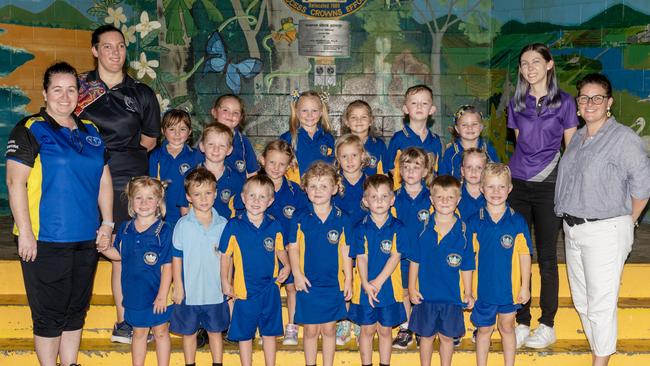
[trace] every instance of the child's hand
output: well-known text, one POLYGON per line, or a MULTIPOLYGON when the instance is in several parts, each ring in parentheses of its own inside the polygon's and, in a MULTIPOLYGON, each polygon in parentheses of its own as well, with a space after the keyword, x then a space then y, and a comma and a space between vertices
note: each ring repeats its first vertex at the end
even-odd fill
POLYGON ((416 305, 421 303, 423 299, 424 299, 422 295, 418 290, 414 289, 410 289, 409 291, 409 295, 411 303, 416 304, 416 305))
POLYGON ((465 293, 463 301, 464 302, 467 304, 466 307, 467 310, 471 310, 474 306, 475 302, 475 300, 471 293, 465 293))
POLYGON ((155 298, 154 305, 154 314, 161 314, 165 312, 167 308, 167 299, 163 297, 159 296, 155 298))
POLYGON ((362 282, 362 287, 366 293, 367 294, 369 303, 371 307, 375 307, 374 302, 378 303, 379 301, 377 297, 377 295, 379 291, 372 282, 374 281, 367 282, 367 281, 363 283, 362 282))
POLYGON ((233 288, 231 284, 226 282, 222 282, 222 291, 224 295, 230 299, 234 299, 235 297, 233 288))
POLYGON ((519 304, 523 304, 527 303, 531 296, 530 292, 531 291, 527 288, 522 287, 519 292, 519 294, 517 298, 517 303, 519 304))
POLYGON ((183 285, 174 285, 172 295, 172 299, 175 304, 181 304, 184 298, 184 290, 182 286, 183 285))
POLYGON ((302 274, 298 275, 299 276, 294 275, 294 284, 296 291, 304 291, 308 293, 309 293, 308 288, 312 286, 311 285, 308 279, 302 274))
POLYGON ((99 231, 97 233, 96 245, 98 252, 102 252, 106 250, 110 247, 111 243, 111 239, 110 241, 111 236, 106 234, 99 231))
POLYGON ((290 267, 286 266, 280 270, 278 274, 277 281, 278 283, 282 283, 285 282, 289 275, 291 271, 290 267))
POLYGON ((350 301, 352 297, 352 290, 353 286, 352 283, 352 279, 347 279, 347 277, 344 283, 344 290, 343 288, 344 297, 345 301, 350 301))

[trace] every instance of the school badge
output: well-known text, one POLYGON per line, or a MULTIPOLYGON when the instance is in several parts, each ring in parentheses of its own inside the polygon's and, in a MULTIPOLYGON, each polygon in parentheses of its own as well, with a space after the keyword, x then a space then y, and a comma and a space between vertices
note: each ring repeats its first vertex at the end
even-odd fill
POLYGON ((380 244, 380 249, 383 253, 388 254, 391 252, 392 245, 392 241, 390 240, 382 240, 380 244))
POLYGON ((377 158, 375 156, 371 155, 370 154, 369 167, 375 169, 377 165, 377 158))
POLYGON ((284 207, 282 211, 284 216, 288 219, 291 219, 295 211, 295 207, 291 206, 292 205, 288 205, 284 207))
POLYGON ((273 238, 269 237, 268 237, 264 239, 263 244, 265 249, 270 252, 274 251, 274 242, 273 238))
POLYGON ((190 169, 190 165, 188 163, 184 163, 179 166, 179 172, 182 176, 183 175, 190 169))
POLYGON ((223 189, 220 194, 220 198, 223 203, 228 203, 230 199, 232 194, 230 190, 228 189, 223 189))
POLYGON ((423 222, 428 220, 430 215, 430 214, 428 209, 423 209, 419 211, 418 211, 417 215, 418 221, 423 222))
POLYGON ((325 145, 321 145, 320 148, 320 152, 322 156, 328 156, 328 147, 325 145))
POLYGON ((100 138, 95 136, 87 136, 86 138, 86 142, 92 146, 93 146, 97 147, 101 145, 102 142, 100 138))
POLYGON ((339 232, 336 230, 330 230, 327 234, 327 240, 332 244, 337 244, 339 240, 339 232))
POLYGON ((448 266, 456 268, 457 267, 459 267, 462 262, 462 256, 459 256, 461 255, 454 253, 452 253, 447 256, 446 261, 448 265, 448 266))
POLYGON ((514 241, 512 236, 507 234, 501 237, 500 243, 503 248, 508 249, 512 248, 514 244, 514 241))
POLYGON ((246 164, 245 161, 241 160, 237 160, 235 163, 235 168, 241 173, 243 173, 244 172, 246 168, 246 164))
POLYGON ((156 264, 158 260, 158 254, 154 252, 149 251, 144 254, 143 259, 146 264, 151 266, 156 264))

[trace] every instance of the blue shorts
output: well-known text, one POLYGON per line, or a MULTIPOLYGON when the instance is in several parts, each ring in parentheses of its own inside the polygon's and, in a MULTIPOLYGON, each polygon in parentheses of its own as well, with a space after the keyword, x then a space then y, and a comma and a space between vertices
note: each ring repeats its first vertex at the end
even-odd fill
POLYGON ((404 289, 408 288, 408 281, 409 271, 410 261, 407 259, 403 259, 403 257, 400 261, 400 266, 401 272, 402 288, 404 289))
POLYGON ((308 288, 309 293, 302 291, 297 291, 296 302, 296 307, 294 321, 297 324, 321 324, 341 320, 347 318, 347 312, 343 293, 338 287, 317 287, 313 286, 308 288))
POLYGON ((199 328, 203 328, 212 333, 219 333, 228 329, 230 319, 229 308, 227 302, 223 302, 219 304, 199 305, 186 305, 184 300, 181 304, 176 305, 170 320, 170 331, 177 334, 186 335, 191 335, 198 331, 199 328))
POLYGON ((170 318, 175 306, 172 304, 167 307, 165 312, 158 314, 154 314, 153 306, 150 308, 142 310, 137 310, 126 308, 124 317, 126 322, 133 327, 142 328, 148 328, 169 322, 170 318))
POLYGON ((233 341, 244 341, 253 339, 258 328, 261 336, 283 336, 283 330, 281 302, 279 287, 274 283, 269 285, 260 293, 250 296, 245 300, 238 299, 234 301, 233 312, 227 338, 233 341))
POLYGON ((371 325, 378 323, 384 327, 394 327, 403 323, 407 320, 403 303, 399 302, 395 303, 384 307, 373 307, 356 304, 350 304, 348 315, 349 320, 359 325, 371 325))
POLYGON ((497 314, 507 314, 516 312, 517 310, 521 308, 521 304, 514 304, 498 305, 488 304, 477 300, 471 313, 470 319, 473 324, 478 327, 484 327, 496 325, 497 314))
POLYGON ((448 337, 462 337, 465 333, 463 310, 461 306, 453 304, 447 304, 423 302, 419 304, 413 305, 409 322, 408 329, 423 337, 431 337, 438 333, 448 337))

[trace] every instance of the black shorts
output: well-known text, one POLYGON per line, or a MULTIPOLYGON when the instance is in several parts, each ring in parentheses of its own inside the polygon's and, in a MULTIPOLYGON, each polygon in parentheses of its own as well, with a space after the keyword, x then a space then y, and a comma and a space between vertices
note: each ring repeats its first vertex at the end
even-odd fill
POLYGON ((21 262, 27 297, 32 315, 34 335, 44 337, 59 337, 63 331, 74 331, 83 327, 86 314, 89 307, 98 258, 98 254, 94 240, 81 242, 65 243, 37 242, 37 254, 35 262, 21 262))

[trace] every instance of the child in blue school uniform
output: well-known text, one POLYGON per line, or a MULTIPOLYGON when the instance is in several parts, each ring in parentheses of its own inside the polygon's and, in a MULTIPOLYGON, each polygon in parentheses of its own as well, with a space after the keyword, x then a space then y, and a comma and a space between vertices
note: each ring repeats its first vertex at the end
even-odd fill
POLYGON ((399 266, 401 256, 406 252, 411 244, 405 226, 397 219, 390 216, 390 210, 395 200, 391 179, 387 175, 377 174, 367 178, 364 184, 363 204, 369 208, 370 213, 358 222, 351 239, 350 257, 357 258, 352 300, 348 314, 351 321, 361 326, 359 345, 362 366, 372 365, 373 342, 374 334, 378 332, 379 344, 380 366, 390 365, 392 336, 392 328, 401 324, 407 319, 403 304, 401 270, 399 266))
POLYGON ((205 127, 203 131, 199 147, 205 156, 204 167, 214 174, 217 180, 217 191, 214 206, 220 216, 227 218, 231 218, 235 216, 238 210, 243 210, 243 205, 240 195, 245 179, 225 162, 226 157, 233 151, 233 132, 226 126, 220 123, 216 122, 205 127))
POLYGON ((284 245, 283 230, 281 224, 266 212, 274 198, 274 185, 270 178, 265 175, 256 175, 249 178, 243 188, 242 197, 246 210, 228 222, 221 238, 219 248, 222 254, 221 265, 221 281, 224 294, 234 299, 234 304, 231 322, 228 332, 228 339, 238 341, 241 366, 252 366, 252 341, 258 328, 262 337, 265 362, 267 366, 275 365, 276 337, 283 334, 281 302, 279 284, 288 277, 290 270, 288 258, 284 245), (234 264, 234 280, 231 276, 231 268, 234 264), (278 259, 284 266, 281 270, 278 259))
POLYGON ((222 332, 228 328, 230 318, 228 305, 221 290, 220 273, 220 257, 218 249, 219 241, 227 220, 219 215, 213 207, 216 191, 216 177, 205 168, 199 167, 189 173, 184 182, 184 188, 188 200, 192 206, 189 212, 178 221, 173 234, 173 256, 172 265, 174 285, 172 295, 175 306, 170 323, 170 331, 183 336, 183 348, 185 364, 189 366, 195 365, 197 342, 197 333, 200 327, 207 331, 212 358, 213 366, 222 366, 223 346, 222 332))
POLYGON ((490 345, 490 339, 495 323, 500 333, 503 349, 504 365, 511 366, 515 364, 516 341, 515 336, 515 315, 517 310, 530 299, 531 241, 528 226, 523 216, 507 205, 506 200, 512 188, 510 168, 506 165, 498 163, 489 163, 484 170, 481 179, 481 187, 487 203, 478 213, 471 217, 468 223, 468 229, 471 234, 477 259, 478 282, 477 287, 477 298, 470 319, 478 329, 476 340, 477 366, 486 366, 490 345))
POLYGON ((144 366, 147 349, 147 339, 150 327, 153 331, 155 342, 158 365, 169 365, 171 349, 171 343, 168 326, 173 306, 166 303, 172 278, 172 231, 171 226, 161 220, 165 213, 164 192, 163 184, 158 180, 145 176, 134 178, 127 184, 128 210, 132 219, 121 224, 111 248, 108 242, 98 243, 98 250, 111 260, 122 261, 121 283, 123 294, 123 305, 125 309, 125 319, 133 328, 131 349, 133 366, 144 366))
POLYGON ((239 127, 245 120, 245 110, 243 101, 239 96, 232 94, 224 94, 217 98, 210 112, 215 122, 221 123, 230 128, 233 133, 232 151, 226 158, 225 163, 235 171, 241 175, 243 180, 257 172, 260 167, 258 163, 254 149, 247 136, 243 134, 239 127))
POLYGON ((350 133, 359 137, 363 144, 365 149, 369 156, 369 163, 364 167, 363 172, 368 176, 376 174, 384 174, 385 159, 387 147, 385 143, 381 138, 377 137, 373 125, 373 115, 372 110, 369 104, 362 100, 356 100, 347 105, 342 117, 342 134, 350 133))
POLYGON ((400 168, 399 166, 400 156, 407 147, 418 147, 423 149, 426 153, 430 155, 431 165, 434 175, 438 169, 438 164, 442 154, 442 143, 440 137, 428 129, 428 122, 430 118, 435 112, 437 108, 433 103, 433 92, 427 85, 417 85, 408 88, 405 94, 405 100, 402 109, 405 115, 405 122, 402 129, 394 133, 390 140, 385 160, 386 166, 385 171, 389 171, 393 174, 394 182, 394 188, 397 189, 401 183, 400 168))
POLYGON ((203 156, 199 150, 188 146, 188 140, 192 132, 190 115, 185 111, 178 109, 171 109, 164 114, 161 125, 163 134, 165 138, 161 146, 153 150, 149 157, 149 175, 167 183, 165 198, 166 210, 165 221, 173 227, 181 216, 181 208, 184 203, 185 192, 183 182, 188 172, 199 165, 203 160, 203 156))
POLYGON ((461 199, 458 205, 458 209, 461 219, 467 223, 470 217, 477 213, 480 208, 485 207, 486 201, 481 191, 481 175, 487 164, 489 158, 484 150, 476 148, 470 148, 463 151, 461 168, 462 178, 461 199))
POLYGON ((336 322, 347 317, 345 302, 351 298, 352 284, 352 262, 349 255, 348 237, 350 233, 349 217, 339 208, 332 204, 331 199, 338 192, 339 180, 338 174, 333 166, 321 161, 313 164, 302 177, 302 185, 311 203, 308 207, 294 216, 288 240, 288 247, 297 295, 295 322, 304 325, 304 334, 303 338, 306 366, 316 365, 318 336, 322 337, 323 366, 333 366, 336 344, 336 322))
POLYGON ((472 275, 475 268, 473 247, 464 222, 455 215, 457 205, 460 199, 460 184, 454 177, 446 175, 435 178, 430 187, 431 201, 434 207, 434 214, 425 223, 422 231, 413 242, 409 254, 410 265, 409 274, 409 292, 413 307, 408 329, 420 336, 420 363, 424 366, 430 366, 436 335, 440 342, 439 352, 441 366, 450 366, 454 349, 453 338, 462 338, 465 332, 463 308, 472 309, 474 302, 472 291, 472 275), (462 279, 462 292, 460 285, 462 279))
POLYGON ((291 114, 289 124, 289 131, 282 134, 280 138, 290 143, 295 153, 297 164, 291 167, 287 173, 288 179, 297 183, 301 182, 301 177, 314 162, 321 160, 331 164, 334 160, 333 152, 335 140, 331 133, 331 126, 326 103, 322 100, 320 95, 314 91, 307 91, 300 94, 296 101, 291 103, 291 114))
MULTIPOLYGON (((392 215, 404 223, 409 235, 416 235, 420 233, 425 222, 429 219, 432 209, 429 190, 424 183, 432 179, 430 155, 420 148, 409 147, 400 155, 399 166, 402 179, 402 184, 395 194, 395 202, 391 211, 392 215)), ((402 257, 401 262, 402 283, 404 299, 403 303, 408 320, 411 312, 411 305, 408 290, 409 261, 402 257)), ((398 333, 393 342, 393 347, 399 349, 406 349, 413 341, 413 333, 408 329, 408 321, 401 325, 398 333)))
POLYGON ((461 168, 463 152, 467 149, 472 148, 481 149, 487 153, 489 162, 500 162, 494 146, 487 140, 480 136, 483 129, 482 116, 480 112, 473 106, 469 105, 464 105, 459 108, 455 114, 454 126, 451 130, 454 141, 450 143, 445 151, 440 163, 438 171, 438 175, 451 175, 460 180, 462 175, 461 168))
MULTIPOLYGON (((284 237, 287 238, 290 230, 290 222, 295 213, 307 207, 309 202, 302 188, 294 182, 288 180, 285 175, 290 166, 295 163, 293 150, 288 142, 279 139, 270 142, 266 145, 260 157, 262 169, 259 174, 266 174, 274 184, 274 200, 267 212, 282 224, 284 237)), ((288 318, 283 341, 283 345, 298 345, 298 327, 294 321, 296 297, 296 291, 293 282, 293 276, 289 275, 284 284, 286 295, 288 318)))

